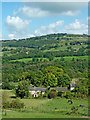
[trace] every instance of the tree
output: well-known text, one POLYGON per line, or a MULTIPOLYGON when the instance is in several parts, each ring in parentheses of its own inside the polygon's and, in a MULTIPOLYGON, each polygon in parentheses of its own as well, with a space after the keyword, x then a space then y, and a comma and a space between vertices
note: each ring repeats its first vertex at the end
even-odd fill
POLYGON ((34 75, 34 80, 32 84, 33 84, 38 87, 38 86, 42 86, 42 85, 44 81, 44 73, 43 75, 42 71, 38 70, 40 71, 36 71, 34 75))
POLYGON ((58 80, 57 79, 53 73, 47 73, 45 77, 44 84, 46 86, 53 86, 51 87, 57 86, 58 82, 58 80))
MULTIPOLYGON (((51 74, 54 75, 57 80, 55 80, 58 82, 57 85, 54 85, 55 86, 60 85, 58 86, 68 87, 70 83, 70 79, 71 80, 69 76, 67 75, 69 74, 64 73, 63 69, 55 66, 47 66, 49 67, 45 68, 46 78, 45 76, 46 80, 45 78, 45 85, 47 81, 48 86, 49 85, 51 86, 49 80, 50 79, 51 79, 52 83, 54 81, 55 82, 53 79, 52 81, 52 77, 50 78, 50 76, 51 74), (47 80, 47 79, 48 79, 48 80, 47 80), (48 84, 48 83, 49 83, 49 84, 48 84)), ((54 76, 53 78, 54 80, 54 76)), ((53 83, 51 84, 53 85, 53 83)))
POLYGON ((65 74, 60 74, 58 80, 58 85, 64 87, 69 87, 70 81, 71 80, 69 76, 68 75, 64 73, 65 74))
POLYGON ((23 81, 25 80, 19 82, 17 87, 15 91, 16 92, 16 96, 21 98, 21 99, 25 97, 28 98, 30 93, 29 92, 29 86, 28 81, 23 81))

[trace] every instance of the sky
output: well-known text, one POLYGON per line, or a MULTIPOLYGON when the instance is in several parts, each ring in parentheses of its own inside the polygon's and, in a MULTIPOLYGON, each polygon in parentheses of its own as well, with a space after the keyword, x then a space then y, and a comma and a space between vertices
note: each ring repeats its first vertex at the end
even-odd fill
MULTIPOLYGON (((20 39, 32 37, 44 35, 49 34, 60 33, 79 34, 88 34, 88 2, 27 2, 4 2, 6 1, 2 2, 2 33, 0 30, 0 39, 9 40, 16 39, 20 39), (2 34, 2 39, 1 36, 1 32, 2 34)), ((1 24, 0 26, 1 28, 1 24)))

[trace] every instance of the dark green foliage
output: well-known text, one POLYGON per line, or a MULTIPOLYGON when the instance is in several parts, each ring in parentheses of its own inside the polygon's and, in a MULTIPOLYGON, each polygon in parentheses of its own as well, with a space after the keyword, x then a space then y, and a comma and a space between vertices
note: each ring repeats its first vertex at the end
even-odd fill
POLYGON ((10 84, 11 83, 7 82, 2 84, 2 89, 6 89, 11 90, 15 88, 15 86, 10 84))
POLYGON ((85 80, 80 79, 79 82, 78 80, 75 88, 72 92, 75 94, 75 97, 80 98, 87 98, 88 96, 88 88, 89 84, 87 83, 89 83, 88 79, 83 79, 85 80))
POLYGON ((63 92, 62 91, 58 91, 57 96, 61 97, 63 92))
POLYGON ((29 92, 29 86, 28 81, 23 81, 25 80, 19 82, 17 87, 15 91, 16 91, 16 96, 21 98, 21 99, 25 97, 26 98, 28 98, 30 93, 29 92))

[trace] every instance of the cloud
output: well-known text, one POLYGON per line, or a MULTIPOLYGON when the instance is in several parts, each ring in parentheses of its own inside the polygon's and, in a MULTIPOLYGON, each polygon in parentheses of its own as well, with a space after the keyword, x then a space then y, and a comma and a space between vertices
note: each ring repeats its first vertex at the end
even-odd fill
POLYGON ((20 39, 33 37, 42 35, 46 35, 47 34, 60 32, 59 29, 59 27, 63 25, 64 21, 57 21, 54 23, 50 24, 47 26, 42 26, 38 29, 37 29, 31 34, 28 33, 28 32, 25 34, 24 35, 22 31, 22 34, 20 31, 19 33, 15 32, 8 34, 8 37, 6 38, 11 39, 20 39))
POLYGON ((8 34, 8 37, 11 39, 15 39, 15 35, 13 34, 8 34))
POLYGON ((20 17, 16 16, 16 17, 7 16, 5 23, 6 23, 6 27, 7 27, 9 31, 19 32, 24 29, 28 27, 29 23, 30 22, 26 20, 22 20, 20 17))
POLYGON ((43 35, 57 33, 62 33, 77 34, 87 34, 88 32, 88 27, 87 22, 85 23, 77 19, 75 21, 70 24, 69 24, 66 26, 64 26, 64 21, 58 21, 55 23, 50 24, 47 26, 42 26, 38 29, 35 30, 34 33, 35 36, 39 35, 43 35))
POLYGON ((30 34, 27 32, 26 34, 14 32, 9 34, 7 38, 10 39, 20 39, 33 37, 38 36, 49 34, 59 33, 63 33, 78 34, 87 34, 88 32, 88 25, 82 21, 81 21, 77 19, 75 21, 70 24, 69 23, 66 27, 64 24, 64 21, 63 20, 57 21, 54 23, 52 23, 47 26, 42 26, 34 31, 32 34, 30 34))
POLYGON ((21 19, 21 18, 17 16, 15 17, 7 16, 5 23, 7 29, 9 30, 10 34, 9 33, 7 38, 10 39, 16 39, 25 38, 23 37, 27 36, 29 28, 28 30, 29 26, 29 24, 31 21, 21 19))
POLYGON ((18 14, 16 13, 21 13, 23 15, 27 17, 43 17, 48 15, 49 13, 47 11, 43 11, 39 8, 35 8, 27 6, 25 6, 23 7, 18 9, 18 12, 15 12, 14 15, 18 14))
POLYGON ((83 34, 84 32, 84 34, 88 32, 88 25, 80 22, 77 18, 74 22, 64 27, 64 31, 68 33, 77 34, 83 34))
POLYGON ((14 39, 23 39, 33 37, 35 37, 34 34, 27 34, 29 33, 23 34, 11 33, 12 34, 8 34, 7 38, 11 40, 14 39))
POLYGON ((38 29, 35 30, 34 33, 35 36, 39 35, 43 35, 48 34, 60 32, 59 27, 63 25, 64 21, 58 21, 55 23, 50 24, 47 26, 42 26, 38 29))
POLYGON ((57 16, 61 15, 74 16, 78 14, 83 7, 89 5, 85 2, 86 3, 80 2, 28 2, 30 3, 26 2, 24 3, 24 7, 19 8, 18 11, 15 12, 16 16, 17 14, 21 14, 27 17, 38 17, 53 16, 57 16))

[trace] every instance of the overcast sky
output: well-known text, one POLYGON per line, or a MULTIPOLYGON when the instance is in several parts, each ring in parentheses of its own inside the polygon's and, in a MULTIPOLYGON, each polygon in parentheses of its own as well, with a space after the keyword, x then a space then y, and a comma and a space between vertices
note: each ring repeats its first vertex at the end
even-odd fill
POLYGON ((3 39, 17 39, 31 37, 44 35, 54 33, 61 33, 86 34, 88 33, 88 2, 3 2, 2 5, 2 25, 3 39))

